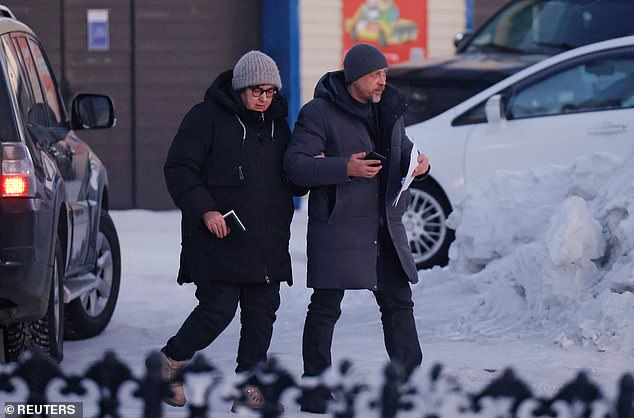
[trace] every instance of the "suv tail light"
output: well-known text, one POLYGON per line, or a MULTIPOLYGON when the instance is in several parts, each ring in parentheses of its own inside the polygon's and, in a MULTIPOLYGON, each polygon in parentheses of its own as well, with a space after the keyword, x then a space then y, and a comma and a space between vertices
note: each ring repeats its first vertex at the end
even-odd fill
POLYGON ((0 178, 0 195, 3 197, 34 197, 35 193, 35 180, 33 163, 28 148, 23 143, 2 143, 0 146, 1 165, 0 178))

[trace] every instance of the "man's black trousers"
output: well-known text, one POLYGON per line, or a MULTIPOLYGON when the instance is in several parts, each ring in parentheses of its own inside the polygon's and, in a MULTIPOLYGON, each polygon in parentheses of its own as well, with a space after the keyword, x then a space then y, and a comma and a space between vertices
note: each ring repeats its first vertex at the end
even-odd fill
MULTIPOLYGON (((380 310, 386 350, 391 360, 399 362, 408 375, 422 362, 422 355, 413 314, 413 304, 410 286, 390 239, 383 239, 382 253, 377 259, 377 270, 379 290, 373 292, 380 310)), ((340 305, 344 295, 344 289, 314 289, 309 306, 304 327, 302 350, 305 376, 318 376, 331 365, 331 344, 335 325, 341 314, 340 305)))
POLYGON ((277 310, 280 304, 280 283, 276 282, 269 284, 254 284, 238 285, 215 283, 202 283, 197 285, 196 296, 199 301, 198 306, 192 311, 175 336, 171 337, 162 351, 169 357, 179 361, 191 359, 196 352, 205 348, 217 338, 233 319, 239 303, 241 327, 237 358, 236 373, 250 370, 259 363, 266 361, 277 310))

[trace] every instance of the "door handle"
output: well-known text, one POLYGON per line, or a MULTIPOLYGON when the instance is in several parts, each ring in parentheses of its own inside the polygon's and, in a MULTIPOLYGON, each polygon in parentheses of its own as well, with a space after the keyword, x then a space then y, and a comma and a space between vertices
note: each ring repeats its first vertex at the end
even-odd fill
POLYGON ((629 130, 628 126, 624 125, 614 124, 609 124, 609 123, 600 126, 588 129, 588 133, 592 135, 611 135, 624 133, 629 130))

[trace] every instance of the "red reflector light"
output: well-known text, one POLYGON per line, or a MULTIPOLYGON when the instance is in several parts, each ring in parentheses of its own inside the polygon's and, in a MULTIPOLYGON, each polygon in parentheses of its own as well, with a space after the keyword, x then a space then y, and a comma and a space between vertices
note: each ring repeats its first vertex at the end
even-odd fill
POLYGON ((0 189, 3 196, 7 197, 12 196, 23 196, 27 195, 28 187, 28 178, 21 176, 3 176, 0 189))

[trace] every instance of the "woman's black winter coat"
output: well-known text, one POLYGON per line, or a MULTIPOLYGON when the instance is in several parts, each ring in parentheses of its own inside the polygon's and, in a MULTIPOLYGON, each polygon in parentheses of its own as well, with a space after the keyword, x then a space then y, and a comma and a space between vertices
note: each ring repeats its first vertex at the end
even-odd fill
POLYGON ((196 105, 186 114, 171 145, 164 168, 167 187, 175 203, 182 212, 182 242, 181 265, 178 279, 179 283, 206 280, 223 283, 240 284, 285 281, 292 283, 291 263, 289 253, 290 225, 293 213, 292 190, 282 168, 283 158, 290 136, 290 130, 286 119, 287 105, 283 97, 276 95, 267 111, 263 113, 247 110, 242 103, 238 93, 231 88, 232 70, 219 75, 207 90, 203 102, 196 105), (220 239, 215 237, 202 222, 202 215, 208 211, 217 211, 223 214, 233 209, 247 229, 244 233, 233 227, 227 237, 220 239))

